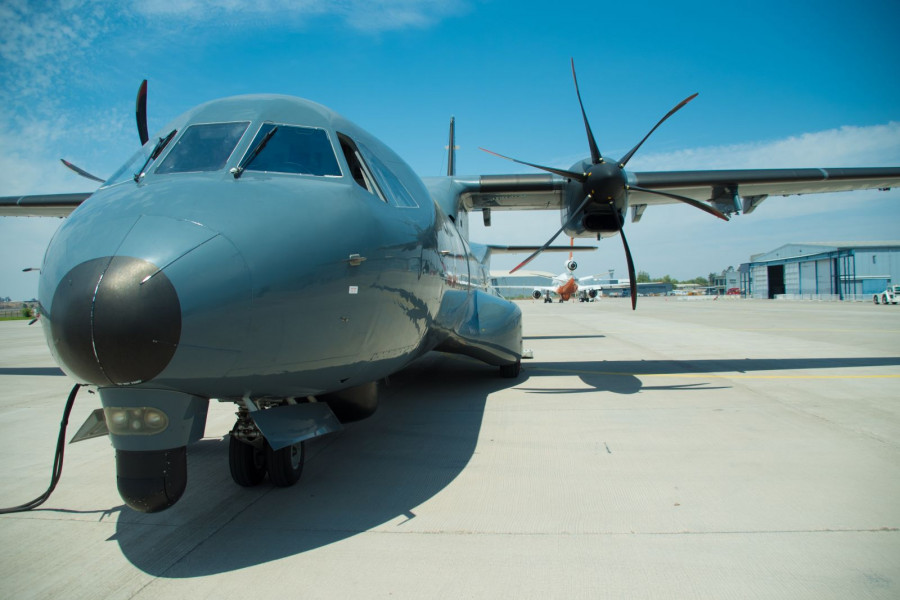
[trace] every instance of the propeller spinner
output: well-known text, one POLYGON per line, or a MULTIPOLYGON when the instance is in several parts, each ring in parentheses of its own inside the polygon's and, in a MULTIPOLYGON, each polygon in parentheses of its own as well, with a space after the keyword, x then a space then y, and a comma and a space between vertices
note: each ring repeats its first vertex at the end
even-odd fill
POLYGON ((696 97, 696 93, 686 98, 673 108, 627 153, 618 161, 614 163, 608 162, 603 158, 591 129, 581 98, 573 58, 571 64, 576 92, 584 123, 591 155, 591 165, 586 172, 577 172, 549 167, 512 158, 481 148, 486 152, 517 163, 555 174, 581 184, 584 199, 559 230, 539 249, 509 272, 513 273, 527 264, 553 243, 556 238, 580 218, 589 218, 583 212, 593 200, 594 205, 608 204, 611 212, 615 217, 616 229, 621 236, 629 273, 632 308, 636 309, 637 288, 633 260, 624 232, 624 215, 615 207, 624 205, 628 191, 636 191, 668 197, 690 205, 727 221, 729 217, 714 208, 696 200, 675 194, 628 185, 625 173, 625 166, 644 143, 662 123, 696 97))

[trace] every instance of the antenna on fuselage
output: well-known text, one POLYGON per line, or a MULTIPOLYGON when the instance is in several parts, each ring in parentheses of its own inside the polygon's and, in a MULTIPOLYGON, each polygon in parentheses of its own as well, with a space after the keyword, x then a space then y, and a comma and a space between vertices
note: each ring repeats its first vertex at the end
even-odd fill
POLYGON ((455 117, 451 117, 450 121, 448 150, 447 175, 452 176, 456 175, 455 160, 455 152, 457 148, 455 144, 455 117))

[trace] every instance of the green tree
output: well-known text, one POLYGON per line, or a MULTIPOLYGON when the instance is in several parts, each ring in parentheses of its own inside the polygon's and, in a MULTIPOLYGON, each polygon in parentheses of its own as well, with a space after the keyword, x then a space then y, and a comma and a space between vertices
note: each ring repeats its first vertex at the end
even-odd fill
POLYGON ((636 277, 636 283, 647 283, 651 282, 651 279, 649 273, 645 271, 638 271, 636 277))

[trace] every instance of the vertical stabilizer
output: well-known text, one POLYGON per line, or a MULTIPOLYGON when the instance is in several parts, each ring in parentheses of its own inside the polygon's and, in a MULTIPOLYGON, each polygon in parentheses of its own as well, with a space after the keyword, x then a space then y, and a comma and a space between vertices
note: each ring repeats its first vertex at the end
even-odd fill
POLYGON ((451 117, 450 123, 449 136, 447 170, 447 176, 453 176, 456 174, 455 159, 455 152, 457 148, 455 144, 455 117, 451 117))

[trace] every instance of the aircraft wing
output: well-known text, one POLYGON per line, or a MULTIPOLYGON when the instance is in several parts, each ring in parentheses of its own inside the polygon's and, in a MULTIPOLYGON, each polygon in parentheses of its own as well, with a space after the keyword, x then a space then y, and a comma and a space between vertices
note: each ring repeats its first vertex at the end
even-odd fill
MULTIPOLYGON (((735 207, 735 196, 738 196, 740 210, 745 213, 752 212, 765 197, 834 192, 868 189, 886 189, 900 185, 900 167, 867 167, 863 168, 817 168, 648 172, 630 172, 629 185, 683 196, 710 203, 718 207, 735 207)), ((662 196, 632 190, 629 194, 629 204, 633 206, 672 203, 679 201, 662 196)))
POLYGON ((43 217, 66 217, 79 205, 93 193, 87 192, 85 193, 76 193, 41 195, 15 196, 0 197, 0 216, 43 217))
MULTIPOLYGON (((865 167, 861 168, 824 168, 633 172, 627 173, 628 185, 683 196, 708 203, 732 213, 737 208, 746 213, 752 212, 766 197, 872 189, 886 189, 900 185, 900 167, 865 167)), ((460 197, 467 210, 549 210, 563 208, 567 180, 557 175, 542 173, 521 175, 487 175, 465 181, 460 197)), ((648 205, 674 203, 678 200, 656 194, 631 190, 629 194, 629 205, 639 208, 639 212, 648 205)))
POLYGON ((544 210, 561 209, 563 202, 567 180, 550 174, 526 174, 522 175, 483 175, 474 180, 466 181, 459 196, 468 211, 486 209, 509 210, 544 210))

